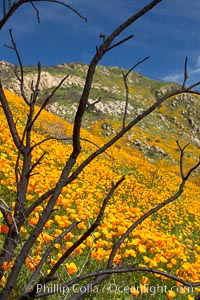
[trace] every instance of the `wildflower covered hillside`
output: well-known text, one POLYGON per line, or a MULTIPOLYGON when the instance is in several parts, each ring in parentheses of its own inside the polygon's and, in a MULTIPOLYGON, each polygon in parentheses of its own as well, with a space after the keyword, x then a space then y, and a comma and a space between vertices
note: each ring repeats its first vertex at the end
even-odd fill
MULTIPOLYGON (((54 210, 43 231, 38 238, 27 259, 13 292, 17 294, 19 287, 30 275, 36 268, 51 241, 74 221, 79 221, 78 226, 66 235, 61 242, 55 244, 51 250, 51 254, 41 270, 43 274, 48 273, 62 255, 90 225, 95 219, 100 209, 102 202, 110 188, 112 183, 117 181, 124 174, 126 179, 118 188, 109 202, 100 226, 78 247, 64 263, 62 268, 57 275, 61 284, 72 277, 80 275, 89 270, 104 268, 115 239, 119 238, 127 229, 133 223, 146 212, 172 195, 178 188, 181 181, 178 164, 173 164, 161 158, 151 164, 137 148, 128 149, 121 141, 96 159, 84 169, 78 178, 64 188, 56 203, 54 210)), ((147 219, 133 231, 121 246, 115 257, 114 262, 118 264, 128 260, 133 264, 155 268, 166 271, 188 281, 195 282, 199 281, 200 275, 200 246, 199 242, 200 222, 200 188, 198 174, 194 175, 187 184, 184 192, 180 198, 147 219)), ((54 187, 71 152, 72 125, 58 116, 44 110, 35 124, 32 134, 33 154, 33 162, 42 156, 40 163, 35 167, 34 172, 31 176, 26 200, 28 206, 46 191, 54 187)), ((0 197, 9 208, 13 209, 14 205, 16 186, 16 176, 15 163, 18 158, 2 108, 0 109, 0 197)), ((136 272, 133 274, 116 276, 115 280, 129 285, 160 284, 167 284, 166 298, 187 299, 192 299, 198 289, 189 295, 185 290, 180 288, 175 294, 169 290, 176 283, 162 276, 136 272)), ((93 134, 82 128, 81 135, 82 153, 77 162, 74 169, 108 139, 93 134)), ((18 130, 22 133, 26 122, 27 112, 23 100, 18 96, 6 90, 5 92, 14 115, 18 130)), ((21 228, 19 246, 16 253, 40 218, 40 213, 45 210, 47 201, 38 206, 27 220, 26 225, 21 228)), ((8 228, 0 211, 0 245, 2 249, 4 237, 8 228)), ((193 154, 185 158, 186 170, 194 164, 196 147, 187 148, 193 154)), ((5 285, 8 275, 14 262, 4 263, 5 273, 1 282, 1 288, 5 285)), ((171 140, 171 150, 174 150, 174 157, 178 160, 178 147, 175 142, 171 140)), ((141 291, 137 293, 130 289, 131 295, 140 297, 141 291)), ((113 298, 120 299, 114 293, 113 298)), ((97 124, 92 127, 94 132, 97 124)), ((166 149, 163 141, 162 148, 166 149)))

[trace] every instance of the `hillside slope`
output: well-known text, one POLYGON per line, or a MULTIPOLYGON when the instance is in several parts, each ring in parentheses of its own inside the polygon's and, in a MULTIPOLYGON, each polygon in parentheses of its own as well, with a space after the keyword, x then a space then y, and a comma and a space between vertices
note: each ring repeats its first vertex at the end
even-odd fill
MULTIPOLYGON (((193 152, 195 152, 195 148, 200 148, 200 102, 199 97, 194 95, 183 94, 168 101, 142 122, 137 125, 134 130, 130 131, 123 140, 123 144, 128 152, 132 152, 134 148, 138 150, 152 161, 162 159, 177 163, 177 157, 174 151, 176 147, 176 140, 194 145, 193 152)), ((121 128, 125 104, 125 91, 122 73, 128 71, 117 67, 108 67, 98 66, 90 96, 90 104, 99 99, 102 100, 90 107, 85 115, 83 126, 97 136, 111 137, 121 128)), ((45 96, 49 94, 52 90, 67 73, 69 76, 47 107, 49 111, 61 116, 72 124, 81 93, 83 88, 88 66, 76 63, 70 63, 49 67, 42 68, 40 92, 40 103, 42 103, 45 96)), ((147 78, 136 72, 131 72, 128 78, 129 92, 129 102, 127 114, 127 122, 131 120, 156 101, 157 97, 178 88, 177 84, 157 81, 147 78)), ((18 82, 13 72, 16 66, 6 62, 2 61, 0 63, 2 80, 5 87, 14 92, 20 95, 18 82)), ((25 85, 25 91, 30 95, 30 91, 31 82, 36 80, 37 70, 34 66, 24 67, 25 85)), ((194 158, 195 154, 189 153, 194 158)))
MULTIPOLYGON (((139 156, 144 152, 134 148, 128 152, 123 142, 113 147, 99 157, 80 174, 79 178, 64 188, 58 199, 52 215, 31 251, 13 293, 13 299, 16 299, 21 286, 36 268, 40 261, 47 246, 65 228, 76 220, 82 221, 74 231, 69 233, 60 243, 55 245, 47 262, 42 269, 43 274, 46 274, 59 258, 89 226, 94 221, 103 200, 110 188, 112 181, 116 182, 122 175, 126 176, 125 182, 119 187, 107 206, 103 220, 93 235, 87 238, 66 261, 63 269, 59 271, 59 283, 64 283, 68 278, 67 273, 76 276, 82 268, 86 272, 104 268, 112 246, 114 236, 117 240, 126 230, 135 221, 151 208, 165 200, 176 191, 180 183, 179 170, 178 166, 173 168, 169 161, 155 161, 153 165, 143 156, 139 156)), ((180 198, 146 220, 131 233, 117 253, 114 262, 119 265, 124 259, 142 266, 155 267, 169 272, 189 281, 199 281, 200 272, 199 238, 200 220, 199 199, 200 189, 197 183, 198 177, 195 175, 188 183, 184 193, 180 198)), ((39 143, 33 153, 33 164, 44 152, 46 153, 41 162, 34 170, 34 175, 30 177, 27 199, 27 207, 46 191, 54 187, 64 165, 72 149, 70 141, 48 140, 40 145, 41 140, 50 137, 70 137, 72 132, 72 125, 65 120, 44 110, 33 129, 32 136, 32 144, 39 143)), ((17 153, 11 138, 5 117, 1 108, 0 111, 0 197, 6 201, 8 207, 14 207, 16 185, 15 174, 15 162, 17 158, 17 153)), ((82 143, 82 153, 76 164, 75 168, 97 148, 94 144, 103 145, 108 137, 99 137, 82 128, 81 137, 85 139, 82 143), (93 142, 93 144, 87 142, 86 139, 93 142)), ((23 99, 8 91, 5 91, 15 118, 18 130, 21 134, 25 124, 26 110, 23 99)), ((29 234, 40 218, 40 214, 45 208, 45 202, 33 212, 20 232, 20 237, 23 242, 28 238, 29 234)), ((156 277, 150 274, 145 274, 148 281, 155 286, 158 282, 166 284, 167 288, 173 287, 175 282, 156 277)), ((115 279, 115 284, 133 285, 133 278, 120 276, 115 279)), ((1 233, 0 247, 7 229, 1 213, 0 212, 1 233)), ((134 276, 134 286, 145 283, 142 274, 134 276)), ((5 265, 5 281, 13 264, 5 265)), ((178 292, 176 299, 188 299, 186 294, 178 292)), ((186 163, 191 166, 194 161, 191 157, 186 157, 186 163)), ((118 299, 119 294, 113 295, 113 299, 118 299)), ((174 145, 177 160, 179 154, 174 145)), ((103 295, 101 293, 97 299, 102 299, 103 295)), ((48 299, 57 299, 53 296, 48 299)), ((191 151, 191 156, 196 155, 191 151)), ((139 134, 139 128, 135 131, 139 134)), ((3 287, 4 282, 0 282, 3 287)))

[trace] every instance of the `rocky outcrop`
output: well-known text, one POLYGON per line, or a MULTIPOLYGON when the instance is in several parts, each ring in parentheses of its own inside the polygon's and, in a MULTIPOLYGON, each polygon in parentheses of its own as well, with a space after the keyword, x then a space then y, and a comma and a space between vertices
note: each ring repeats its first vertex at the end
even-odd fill
MULTIPOLYGON (((41 72, 40 86, 40 90, 47 90, 53 88, 54 88, 59 85, 64 76, 58 75, 55 76, 48 72, 44 71, 41 72)), ((24 90, 28 98, 29 97, 30 97, 32 91, 31 90, 31 86, 36 84, 37 80, 37 74, 36 74, 30 73, 32 74, 25 74, 24 79, 24 90)), ((77 76, 71 76, 68 77, 62 85, 62 87, 77 86, 83 87, 84 85, 84 80, 77 76)), ((20 93, 19 81, 15 78, 14 77, 10 83, 8 83, 7 88, 17 94, 21 94, 20 93)))
MULTIPOLYGON (((91 106, 94 110, 104 114, 108 114, 114 116, 122 116, 124 115, 125 107, 125 101, 120 101, 116 100, 101 102, 103 101, 100 101, 97 103, 93 105, 91 104, 95 103, 95 100, 91 99, 89 99, 89 103, 93 106, 91 106)), ((128 104, 127 112, 127 116, 130 116, 133 111, 134 111, 134 107, 132 105, 128 104)))

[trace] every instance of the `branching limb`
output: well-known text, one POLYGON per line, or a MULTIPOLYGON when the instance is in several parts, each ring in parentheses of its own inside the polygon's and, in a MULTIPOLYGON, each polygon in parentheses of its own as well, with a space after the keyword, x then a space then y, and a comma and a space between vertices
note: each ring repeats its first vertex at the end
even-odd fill
MULTIPOLYGON (((105 145, 94 152, 72 173, 72 169, 75 165, 78 157, 81 151, 81 141, 80 132, 83 115, 87 108, 88 100, 96 67, 98 63, 106 52, 118 46, 130 38, 128 37, 115 44, 115 39, 129 26, 138 19, 149 11, 162 0, 153 0, 141 10, 123 23, 107 38, 103 38, 103 42, 94 56, 89 66, 84 89, 80 100, 78 109, 75 118, 73 134, 72 140, 73 144, 73 150, 62 171, 60 178, 56 184, 55 188, 51 189, 40 197, 27 209, 23 211, 25 217, 29 215, 40 203, 49 197, 43 213, 38 222, 23 245, 16 259, 13 267, 9 274, 6 285, 0 296, 3 300, 8 298, 26 258, 29 254, 38 236, 42 231, 46 222, 50 217, 59 196, 64 186, 76 179, 84 168, 90 163, 99 155, 104 152, 123 136, 127 132, 134 126, 157 108, 160 104, 164 102, 172 96, 185 92, 192 93, 191 89, 200 84, 200 81, 186 88, 185 83, 180 91, 173 92, 161 98, 153 105, 127 125, 124 124, 123 129, 105 145)), ((40 80, 40 76, 38 73, 38 78, 35 89, 32 82, 32 87, 33 95, 30 103, 30 110, 26 127, 24 131, 22 140, 20 140, 18 134, 15 137, 16 123, 13 130, 13 122, 8 120, 11 124, 13 138, 18 149, 24 156, 24 168, 20 175, 23 191, 23 197, 26 193, 25 190, 30 175, 31 161, 28 157, 31 147, 30 138, 30 134, 32 127, 42 111, 53 95, 67 77, 67 75, 50 96, 46 98, 41 108, 33 119, 33 103, 35 102, 40 80), (26 147, 23 147, 24 141, 26 147), (26 162, 29 162, 28 168, 26 162)), ((185 174, 181 163, 181 172, 182 182, 178 191, 171 197, 145 214, 127 229, 125 233, 119 240, 115 242, 109 258, 108 265, 106 270, 113 271, 113 263, 116 253, 120 246, 132 231, 148 217, 169 203, 175 200, 182 194, 186 182, 191 173, 199 166, 200 161, 185 174)), ((63 255, 52 269, 49 275, 42 279, 42 283, 50 281, 54 278, 54 274, 65 259, 88 237, 99 224, 103 216, 105 208, 111 195, 117 187, 124 179, 123 177, 120 181, 113 185, 103 203, 99 214, 96 220, 89 228, 63 255)), ((4 19, 0 21, 0 30, 6 21, 19 6, 28 2, 42 2, 42 0, 18 0, 10 6, 8 13, 5 11, 4 19)), ((1 92, 4 90, 0 86, 0 99, 7 118, 9 120, 9 107, 7 108, 4 102, 1 92)), ((97 274, 92 283, 98 283, 109 276, 109 274, 97 274)), ((46 0, 46 2, 58 3, 66 6, 64 2, 53 0, 46 0)), ((187 67, 185 67, 185 77, 187 80, 187 67)), ((116 270, 122 270, 121 266, 117 266, 116 270)), ((39 159, 33 168, 42 160, 39 159)), ((3 261, 3 256, 0 260, 3 261)), ((20 75, 16 75, 20 78, 20 75)))
MULTIPOLYGON (((62 6, 70 10, 86 22, 87 22, 87 18, 86 18, 79 13, 78 10, 75 9, 64 1, 54 0, 18 0, 14 1, 12 5, 9 6, 7 10, 6 9, 5 0, 3 0, 3 17, 0 21, 0 30, 2 29, 11 17, 20 7, 26 3, 31 3, 33 6, 33 3, 44 2, 54 3, 62 6)), ((37 20, 40 21, 39 13, 36 7, 34 6, 35 11, 36 9, 37 16, 37 20)))

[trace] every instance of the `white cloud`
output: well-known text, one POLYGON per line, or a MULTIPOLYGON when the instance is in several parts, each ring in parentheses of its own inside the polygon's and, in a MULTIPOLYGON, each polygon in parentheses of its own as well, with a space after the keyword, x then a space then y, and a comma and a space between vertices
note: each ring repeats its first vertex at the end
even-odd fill
POLYGON ((168 75, 167 75, 162 78, 163 81, 167 81, 181 83, 182 80, 183 82, 183 73, 173 73, 168 75))
MULTIPOLYGON (((194 66, 190 67, 188 64, 187 68, 188 66, 188 84, 191 84, 196 82, 200 80, 200 54, 196 59, 194 66)), ((179 70, 177 71, 167 75, 162 78, 163 81, 169 81, 176 82, 182 84, 184 76, 184 74, 183 70, 179 70)))

